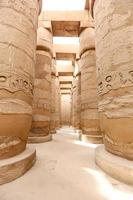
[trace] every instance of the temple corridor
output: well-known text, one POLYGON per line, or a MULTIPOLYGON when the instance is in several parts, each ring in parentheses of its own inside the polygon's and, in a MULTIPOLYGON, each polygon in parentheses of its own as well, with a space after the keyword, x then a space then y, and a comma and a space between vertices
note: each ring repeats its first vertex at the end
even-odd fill
POLYGON ((104 173, 96 166, 94 152, 97 145, 93 144, 85 143, 78 140, 78 134, 74 132, 74 128, 64 127, 57 131, 59 132, 54 136, 53 141, 45 143, 39 144, 35 144, 37 152, 37 161, 33 168, 20 178, 10 183, 0 186, 0 200, 65 200, 127 200, 132 200, 133 191, 131 187, 121 183, 114 179, 108 176, 104 173))
POLYGON ((12 0, 0 0, 0 200, 133 200, 133 0, 12 0))

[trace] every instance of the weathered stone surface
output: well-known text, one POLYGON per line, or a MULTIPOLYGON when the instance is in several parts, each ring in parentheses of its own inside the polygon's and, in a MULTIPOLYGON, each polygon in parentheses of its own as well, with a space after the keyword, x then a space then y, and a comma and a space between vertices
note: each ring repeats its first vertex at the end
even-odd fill
POLYGON ((11 158, 10 158, 0 161, 0 185, 3 184, 7 183, 14 180, 18 178, 28 171, 34 164, 36 160, 36 153, 35 149, 28 146, 25 151, 24 151, 20 154, 11 158))
POLYGON ((133 165, 132 161, 129 161, 125 159, 114 155, 106 151, 103 145, 100 145, 100 146, 96 148, 95 155, 95 159, 98 166, 100 167, 107 173, 113 177, 127 184, 133 185, 133 165))
POLYGON ((66 93, 65 95, 65 93, 61 95, 61 125, 71 125, 71 95, 66 93))
POLYGON ((56 128, 57 130, 60 126, 60 90, 59 79, 56 75, 57 71, 56 73, 56 67, 54 63, 53 64, 52 76, 51 87, 52 87, 51 91, 52 89, 51 94, 51 118, 50 129, 52 134, 56 133, 56 128))
POLYGON ((120 156, 130 159, 133 159, 133 136, 132 132, 133 126, 133 91, 133 72, 132 68, 133 60, 133 9, 133 0, 126 0, 128 1, 120 0, 117 1, 113 0, 107 0, 106 2, 103 0, 95 0, 94 12, 96 24, 96 45, 97 59, 98 79, 99 101, 99 108, 101 125, 102 131, 104 135, 104 140, 106 148, 109 151, 120 156))
POLYGON ((73 127, 75 127, 75 123, 76 119, 75 120, 76 116, 75 111, 76 113, 75 108, 75 104, 76 96, 75 94, 76 92, 75 93, 76 89, 75 81, 76 83, 75 78, 74 76, 72 83, 71 90, 71 122, 73 127))
POLYGON ((49 53, 44 51, 41 51, 37 50, 37 58, 35 76, 34 96, 33 105, 33 117, 32 126, 31 130, 30 137, 39 137, 48 135, 50 131, 50 125, 51 111, 50 113, 51 105, 50 101, 51 95, 51 59, 52 59, 49 53))
POLYGON ((38 14, 40 14, 42 9, 42 1, 44 0, 38 0, 38 14))
POLYGON ((81 74, 78 72, 77 72, 73 80, 72 89, 72 104, 71 108, 72 106, 71 116, 72 126, 77 129, 80 129, 80 102, 81 98, 80 100, 81 88, 81 74))
POLYGON ((0 2, 0 159, 2 159, 14 156, 24 151, 27 141, 28 133, 31 125, 32 115, 33 84, 33 80, 35 60, 36 37, 37 19, 38 14, 37 9, 38 4, 37 0, 26 0, 20 1, 4 0, 0 2))
POLYGON ((69 37, 78 36, 79 34, 80 25, 80 21, 84 21, 82 20, 88 21, 89 19, 89 14, 87 10, 75 11, 47 11, 49 10, 42 12, 42 14, 40 16, 40 20, 52 21, 53 35, 56 36, 64 36, 69 37))
POLYGON ((53 45, 52 41, 53 41, 52 33, 47 29, 41 25, 38 29, 37 34, 38 35, 37 40, 37 46, 38 44, 37 49, 40 50, 38 49, 42 50, 47 51, 52 55, 53 51, 53 45))
POLYGON ((85 29, 81 32, 80 37, 80 55, 84 52, 89 49, 95 49, 94 33, 94 28, 92 28, 90 27, 85 29))
POLYGON ((38 136, 40 137, 36 136, 32 137, 33 136, 29 136, 28 141, 28 143, 32 143, 30 144, 34 143, 32 144, 37 143, 43 143, 48 142, 52 140, 52 136, 50 133, 49 135, 43 136, 38 136))
POLYGON ((83 134, 98 135, 100 134, 99 120, 98 111, 98 103, 96 85, 96 75, 95 56, 95 51, 93 50, 88 50, 90 51, 86 51, 81 57, 81 125, 83 132, 83 134))
POLYGON ((96 60, 95 55, 94 32, 93 34, 94 30, 95 29, 89 28, 85 30, 83 34, 81 34, 80 45, 82 47, 83 51, 81 55, 81 122, 82 134, 86 135, 83 138, 81 135, 81 139, 88 138, 88 140, 92 141, 92 136, 94 135, 95 139, 94 140, 95 142, 96 137, 101 142, 100 123, 99 124, 98 106, 98 97, 97 93, 96 76, 96 60), (88 43, 86 43, 86 39, 88 35, 89 41, 87 38, 88 43))

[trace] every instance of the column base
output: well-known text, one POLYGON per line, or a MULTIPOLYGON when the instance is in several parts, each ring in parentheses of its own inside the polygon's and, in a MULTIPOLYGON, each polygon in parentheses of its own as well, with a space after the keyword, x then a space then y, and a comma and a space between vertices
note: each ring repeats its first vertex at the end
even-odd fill
POLYGON ((95 155, 95 160, 97 165, 104 171, 114 178, 127 184, 133 185, 133 162, 128 160, 112 154, 106 151, 104 147, 104 145, 100 145, 100 146, 96 148, 95 155))
POLYGON ((27 146, 26 150, 20 154, 16 156, 12 157, 8 159, 1 160, 0 163, 0 185, 10 182, 18 178, 27 172, 34 164, 36 160, 36 151, 35 149, 28 146, 27 146))
POLYGON ((50 134, 46 136, 29 136, 28 139, 28 143, 43 143, 48 142, 52 140, 52 134, 50 134))
POLYGON ((54 135, 55 133, 56 135, 56 130, 52 130, 51 132, 50 130, 50 134, 54 135))
POLYGON ((87 135, 80 133, 79 136, 79 140, 86 142, 92 143, 95 144, 102 144, 103 143, 103 139, 101 135, 87 135))

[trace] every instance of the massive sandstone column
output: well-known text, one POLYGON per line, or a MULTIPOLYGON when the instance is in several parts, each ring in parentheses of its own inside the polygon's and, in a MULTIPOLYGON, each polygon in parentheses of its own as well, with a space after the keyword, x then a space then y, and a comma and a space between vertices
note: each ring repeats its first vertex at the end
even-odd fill
POLYGON ((52 87, 51 94, 51 122, 50 126, 51 132, 52 134, 56 133, 56 131, 60 126, 60 90, 59 79, 57 75, 56 66, 55 59, 53 59, 52 70, 52 74, 51 89, 52 87))
POLYGON ((81 73, 80 73, 78 68, 77 65, 75 67, 73 80, 72 89, 72 126, 77 130, 81 129, 80 128, 80 102, 81 86, 81 73))
POLYGON ((71 115, 72 113, 71 118, 71 122, 73 127, 76 128, 76 77, 74 76, 73 78, 71 90, 72 100, 71 115))
POLYGON ((56 130, 60 128, 61 124, 59 123, 61 123, 60 119, 61 115, 61 101, 60 86, 59 77, 56 77, 55 86, 56 84, 56 103, 55 118, 55 124, 56 130))
POLYGON ((0 164, 0 178, 0 184, 13 180, 21 175, 31 167, 35 160, 35 152, 33 152, 29 149, 25 150, 29 131, 31 125, 32 117, 33 84, 34 70, 36 54, 35 55, 36 43, 36 34, 38 14, 38 0, 23 0, 18 1, 6 0, 2 0, 0 3, 0 159, 5 159, 1 169, 1 161, 0 164), (13 169, 15 171, 12 173, 13 169), (15 158, 12 156, 16 156, 15 158))
POLYGON ((103 0, 96 0, 94 9, 96 25, 96 46, 97 58, 98 76, 99 98, 99 108, 102 131, 104 135, 104 141, 106 149, 114 154, 119 155, 125 158, 133 160, 133 0, 118 0, 120 1, 112 0, 107 0, 106 2, 103 0))
POLYGON ((53 59, 52 66, 51 81, 51 117, 50 126, 50 130, 51 134, 55 134, 56 132, 56 126, 55 128, 56 122, 56 118, 55 120, 56 116, 56 105, 57 107, 56 102, 57 97, 56 94, 57 94, 56 87, 56 66, 55 61, 56 63, 55 59, 53 59))
POLYGON ((45 142, 51 140, 50 129, 51 109, 51 75, 52 55, 52 35, 51 31, 47 29, 43 26, 43 22, 39 23, 37 45, 37 58, 35 74, 34 96, 33 109, 34 113, 33 114, 33 119, 31 131, 29 139, 29 142, 34 143, 41 142, 45 142))
POLYGON ((80 37, 80 46, 81 66, 81 128, 82 130, 81 139, 87 141, 91 141, 95 143, 101 143, 102 141, 102 137, 100 133, 100 128, 98 112, 98 98, 97 94, 96 77, 96 66, 95 53, 94 32, 94 28, 92 27, 88 27, 81 32, 80 37))
POLYGON ((80 64, 80 59, 76 61, 75 71, 76 83, 76 122, 75 126, 77 130, 80 130, 81 128, 81 79, 80 64))

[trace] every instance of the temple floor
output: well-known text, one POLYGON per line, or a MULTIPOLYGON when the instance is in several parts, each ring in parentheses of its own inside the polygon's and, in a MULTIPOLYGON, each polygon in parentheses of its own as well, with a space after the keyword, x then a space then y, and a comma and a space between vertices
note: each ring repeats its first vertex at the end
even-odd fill
POLYGON ((96 166, 95 161, 94 155, 95 149, 97 145, 84 143, 79 141, 77 135, 72 128, 64 127, 59 130, 57 134, 53 136, 53 141, 41 144, 34 145, 37 151, 37 161, 33 168, 27 172, 24 176, 10 183, 0 186, 0 200, 129 200, 133 199, 133 187, 128 186, 113 179, 104 173, 96 166))

